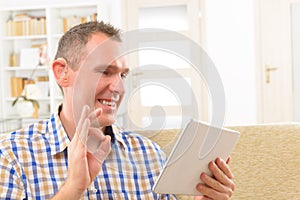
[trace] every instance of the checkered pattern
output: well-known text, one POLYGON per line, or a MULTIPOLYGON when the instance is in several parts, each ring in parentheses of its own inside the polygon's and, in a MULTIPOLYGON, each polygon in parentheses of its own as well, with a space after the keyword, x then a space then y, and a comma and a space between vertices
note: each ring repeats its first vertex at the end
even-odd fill
MULTIPOLYGON (((70 141, 63 128, 57 113, 51 115, 50 119, 39 122, 31 125, 27 128, 12 133, 0 142, 0 199, 49 199, 55 194, 66 180, 68 164, 67 159, 67 147, 70 141)), ((157 176, 162 168, 165 157, 159 147, 154 143, 146 138, 131 132, 125 132, 116 126, 112 126, 116 141, 112 145, 112 150, 103 164, 103 168, 92 184, 87 189, 84 194, 84 199, 177 199, 172 195, 158 195, 153 193, 151 189, 157 176)))

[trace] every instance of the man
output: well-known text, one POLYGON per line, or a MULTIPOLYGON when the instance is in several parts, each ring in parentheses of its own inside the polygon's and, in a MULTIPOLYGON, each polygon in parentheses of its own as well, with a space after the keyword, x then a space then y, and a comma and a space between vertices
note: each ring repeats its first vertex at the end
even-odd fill
MULTIPOLYGON (((0 198, 13 199, 148 199, 175 199, 174 195, 160 195, 153 193, 151 189, 157 176, 162 168, 165 157, 160 148, 153 142, 137 134, 125 131, 114 124, 117 110, 124 94, 124 80, 129 70, 123 57, 118 54, 121 42, 119 31, 110 25, 102 22, 90 22, 76 26, 68 31, 60 40, 56 56, 52 66, 54 77, 64 93, 63 102, 56 113, 52 114, 49 120, 45 120, 13 133, 0 143, 0 198)), ((205 184, 194 185, 204 196, 194 198, 197 199, 229 199, 234 189, 233 176, 227 164, 219 158, 209 164, 209 168, 212 172, 214 177, 210 177, 205 174, 198 175, 205 184)))

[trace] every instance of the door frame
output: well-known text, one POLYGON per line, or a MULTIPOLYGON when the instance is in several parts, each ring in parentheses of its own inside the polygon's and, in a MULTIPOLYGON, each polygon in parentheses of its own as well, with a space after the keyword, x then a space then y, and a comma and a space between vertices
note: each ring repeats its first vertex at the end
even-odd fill
POLYGON ((254 0, 254 16, 256 49, 255 56, 256 54, 257 88, 258 123, 288 122, 293 121, 293 97, 292 74, 291 34, 290 17, 290 5, 291 1, 287 0, 254 0), (265 30, 266 20, 269 23, 275 23, 271 20, 278 20, 278 15, 280 15, 280 20, 277 21, 278 25, 283 27, 279 28, 276 30, 265 30), (277 46, 283 54, 279 55, 277 51, 279 49, 270 48, 270 43, 265 41, 266 38, 272 40, 276 40, 277 46), (271 78, 270 83, 267 83, 267 73, 266 67, 268 64, 272 68, 279 68, 278 70, 270 73, 271 78), (276 9, 266 9, 272 6, 276 9), (278 55, 281 59, 278 63, 278 55), (280 79, 274 78, 275 77, 280 77, 280 79), (281 73, 276 75, 273 73, 281 73))

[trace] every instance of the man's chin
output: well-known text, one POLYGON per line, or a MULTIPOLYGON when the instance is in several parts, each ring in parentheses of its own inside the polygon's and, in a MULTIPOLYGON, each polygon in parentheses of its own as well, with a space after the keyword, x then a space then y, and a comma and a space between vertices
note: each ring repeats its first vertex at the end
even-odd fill
POLYGON ((98 123, 100 127, 104 127, 109 126, 115 123, 115 118, 111 117, 106 117, 102 116, 98 118, 98 123))

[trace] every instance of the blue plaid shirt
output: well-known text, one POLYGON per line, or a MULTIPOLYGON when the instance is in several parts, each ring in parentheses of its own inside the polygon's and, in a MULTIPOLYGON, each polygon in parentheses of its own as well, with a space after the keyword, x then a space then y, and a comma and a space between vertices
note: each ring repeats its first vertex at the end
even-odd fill
MULTIPOLYGON (((28 127, 9 134, 5 139, 0 142, 0 199, 49 199, 58 191, 67 178, 68 162, 67 148, 70 142, 57 113, 51 115, 50 119, 33 124, 28 127)), ((132 132, 127 132, 122 130, 117 126, 113 125, 111 128, 114 139, 112 146, 112 150, 103 164, 102 169, 91 185, 86 190, 82 199, 177 199, 172 195, 159 195, 152 192, 152 187, 163 166, 165 156, 160 147, 150 140, 132 132)))

